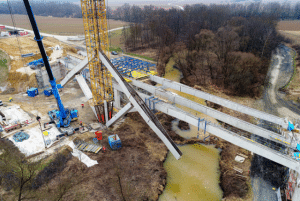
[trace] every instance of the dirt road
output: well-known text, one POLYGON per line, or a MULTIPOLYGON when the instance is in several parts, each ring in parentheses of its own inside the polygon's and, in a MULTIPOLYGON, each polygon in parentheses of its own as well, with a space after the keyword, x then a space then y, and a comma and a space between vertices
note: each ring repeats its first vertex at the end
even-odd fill
MULTIPOLYGON (((293 74, 293 60, 291 54, 291 49, 281 44, 273 55, 272 62, 269 71, 267 80, 269 78, 268 84, 264 92, 262 101, 264 106, 264 111, 277 116, 286 117, 293 119, 300 118, 300 113, 297 112, 294 107, 287 107, 288 103, 281 98, 278 94, 278 89, 286 85, 289 81, 293 74)), ((260 156, 256 155, 253 159, 252 163, 251 174, 253 175, 252 180, 253 193, 255 197, 254 200, 256 201, 277 200, 276 191, 272 190, 273 187, 277 188, 285 184, 282 178, 287 172, 286 168, 260 156)), ((259 125, 267 129, 276 131, 276 128, 271 124, 266 122, 260 121, 259 125)))

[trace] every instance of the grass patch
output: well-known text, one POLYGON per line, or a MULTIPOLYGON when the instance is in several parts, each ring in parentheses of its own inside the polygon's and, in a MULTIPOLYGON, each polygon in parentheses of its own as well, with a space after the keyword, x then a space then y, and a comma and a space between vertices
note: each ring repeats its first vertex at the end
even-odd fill
POLYGON ((108 36, 109 38, 113 38, 119 36, 123 35, 122 34, 122 29, 118 29, 120 30, 114 30, 116 31, 109 32, 108 36))
POLYGON ((110 51, 122 52, 122 49, 119 47, 109 47, 109 51, 112 52, 110 51))
POLYGON ((125 54, 133 56, 144 59, 152 61, 154 61, 156 60, 150 57, 145 56, 132 53, 130 53, 126 52, 125 54))
POLYGON ((0 50, 0 84, 5 82, 7 80, 8 76, 8 68, 10 61, 9 57, 6 54, 6 53, 0 50))

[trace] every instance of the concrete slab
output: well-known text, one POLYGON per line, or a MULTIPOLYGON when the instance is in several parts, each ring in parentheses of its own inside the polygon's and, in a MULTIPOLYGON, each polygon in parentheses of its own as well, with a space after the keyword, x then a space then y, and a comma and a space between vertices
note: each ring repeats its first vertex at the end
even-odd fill
MULTIPOLYGON (((15 142, 13 139, 13 135, 7 138, 10 140, 19 148, 21 152, 25 154, 25 156, 29 156, 40 152, 45 150, 45 147, 43 138, 41 130, 39 125, 29 129, 24 129, 24 132, 30 135, 29 139, 25 140, 22 142, 15 142)), ((50 147, 56 139, 56 135, 60 134, 60 133, 56 127, 52 127, 51 129, 47 130, 48 132, 48 136, 43 136, 45 137, 45 141, 49 140, 51 141, 48 147, 50 147)))
POLYGON ((7 123, 15 123, 13 122, 18 121, 23 122, 27 120, 31 120, 32 119, 26 112, 21 109, 19 105, 14 105, 12 106, 4 107, 0 110, 4 113, 5 117, 6 115, 7 123))

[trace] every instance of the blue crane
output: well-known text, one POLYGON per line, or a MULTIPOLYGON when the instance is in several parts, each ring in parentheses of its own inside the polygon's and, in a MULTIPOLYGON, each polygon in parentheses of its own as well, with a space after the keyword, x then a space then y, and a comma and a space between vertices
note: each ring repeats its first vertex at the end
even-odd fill
POLYGON ((54 77, 47 57, 42 40, 44 38, 40 36, 40 35, 34 16, 30 5, 28 0, 23 0, 31 25, 35 35, 35 39, 37 43, 42 56, 43 61, 48 75, 49 77, 49 81, 52 88, 52 92, 54 96, 56 99, 58 107, 58 110, 53 110, 48 112, 48 114, 51 120, 55 122, 55 123, 58 128, 63 127, 67 127, 69 126, 72 119, 77 119, 78 115, 78 111, 74 109, 69 109, 64 107, 59 94, 55 78, 54 77))

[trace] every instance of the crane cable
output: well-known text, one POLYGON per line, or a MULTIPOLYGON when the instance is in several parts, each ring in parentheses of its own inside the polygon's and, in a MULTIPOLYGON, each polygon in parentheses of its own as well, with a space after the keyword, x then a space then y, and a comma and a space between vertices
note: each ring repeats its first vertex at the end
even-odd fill
MULTIPOLYGON (((8 7, 10 12, 10 14, 12 21, 14 29, 14 31, 16 31, 16 27, 14 17, 12 11, 11 4, 10 6, 9 0, 7 0, 8 7)), ((16 37, 20 53, 21 58, 23 65, 24 68, 25 66, 25 62, 26 63, 24 58, 22 56, 22 52, 20 42, 18 38, 18 35, 16 35, 16 37)), ((27 73, 27 69, 25 68, 26 79, 27 83, 29 79, 29 74, 27 73)))

